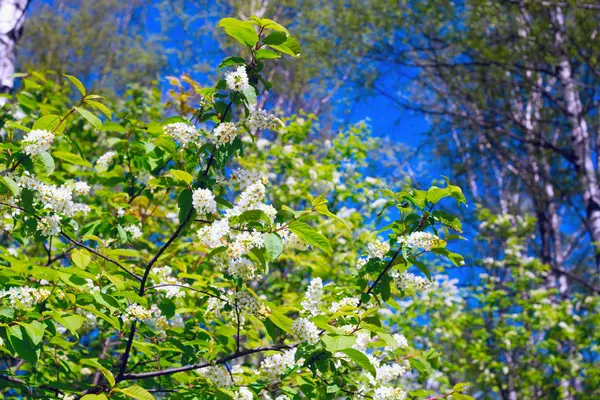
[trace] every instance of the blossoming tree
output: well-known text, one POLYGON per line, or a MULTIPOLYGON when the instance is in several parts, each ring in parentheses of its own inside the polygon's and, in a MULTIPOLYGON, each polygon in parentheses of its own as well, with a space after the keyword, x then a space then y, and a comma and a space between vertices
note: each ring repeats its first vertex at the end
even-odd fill
POLYGON ((113 115, 104 98, 88 93, 77 77, 65 76, 71 85, 56 85, 37 72, 22 76, 24 85, 5 115, 0 177, 3 232, 0 259, 0 350, 5 359, 0 374, 0 389, 5 395, 92 399, 123 398, 216 399, 290 398, 469 399, 461 382, 438 394, 418 387, 441 362, 435 349, 412 346, 409 332, 400 332, 395 320, 402 317, 396 300, 431 288, 428 264, 432 257, 460 265, 463 258, 445 248, 448 241, 459 238, 460 220, 439 206, 439 202, 465 203, 461 189, 448 183, 425 190, 387 190, 385 179, 365 178, 361 173, 375 144, 359 125, 329 139, 312 139, 313 118, 284 118, 256 108, 257 96, 272 88, 262 75, 268 61, 285 56, 300 57, 300 46, 284 27, 272 20, 254 17, 245 21, 225 17, 218 25, 242 45, 243 56, 226 57, 218 67, 226 72, 214 87, 204 87, 184 77, 198 99, 195 106, 183 91, 169 105, 179 110, 180 116, 164 118, 157 91, 129 90, 113 115), (388 224, 377 231, 374 224, 383 215, 388 224), (414 380, 410 390, 404 381, 414 380))

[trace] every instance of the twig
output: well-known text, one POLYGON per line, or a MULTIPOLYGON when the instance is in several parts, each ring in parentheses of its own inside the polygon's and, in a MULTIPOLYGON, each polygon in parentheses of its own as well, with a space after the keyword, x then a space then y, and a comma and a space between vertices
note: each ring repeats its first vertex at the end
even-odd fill
POLYGON ((109 262, 114 264, 134 278, 139 281, 141 281, 141 278, 117 261, 98 252, 86 245, 73 239, 65 233, 61 231, 61 235, 78 247, 81 247, 94 254, 109 262))

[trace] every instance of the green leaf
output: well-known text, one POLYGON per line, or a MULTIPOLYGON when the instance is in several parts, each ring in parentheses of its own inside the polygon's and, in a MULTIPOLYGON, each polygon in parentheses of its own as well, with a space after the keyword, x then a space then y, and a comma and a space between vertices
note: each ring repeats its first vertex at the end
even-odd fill
POLYGON ((328 350, 332 351, 334 353, 341 350, 351 348, 356 342, 356 337, 347 335, 334 335, 326 334, 321 339, 326 346, 328 350))
POLYGON ((368 371, 374 377, 376 377, 376 370, 369 360, 367 356, 358 350, 351 348, 341 350, 341 352, 347 355, 357 364, 361 367, 368 371))
POLYGON ((85 269, 91 260, 91 256, 85 252, 82 251, 78 249, 75 249, 71 254, 71 258, 75 265, 80 268, 80 269, 85 270, 85 269))
POLYGON ((78 90, 82 95, 82 96, 86 96, 86 91, 84 86, 81 81, 77 78, 73 76, 65 74, 62 74, 70 81, 75 85, 78 90))
POLYGON ((251 222, 264 222, 266 225, 270 225, 270 220, 263 210, 247 210, 242 213, 238 216, 231 219, 231 225, 235 225, 240 224, 251 222))
POLYGON ((273 51, 268 49, 262 48, 264 49, 259 49, 256 53, 256 58, 257 60, 266 59, 276 59, 281 57, 280 55, 273 51))
POLYGON ((79 400, 107 400, 107 399, 106 395, 102 394, 87 394, 80 398, 82 399, 79 400))
POLYGON ((458 217, 447 212, 443 210, 436 210, 431 213, 435 219, 440 222, 445 226, 459 233, 462 233, 462 224, 458 217))
POLYGON ((66 162, 77 165, 84 166, 90 168, 93 166, 90 163, 79 155, 75 154, 65 151, 56 151, 51 154, 55 157, 66 162))
POLYGON ((218 26, 224 28, 227 34, 235 39, 239 42, 247 46, 251 47, 255 45, 258 41, 258 35, 252 23, 244 21, 239 20, 234 18, 224 18, 219 21, 218 26))
POLYGON ((287 39, 288 35, 284 32, 277 31, 273 31, 267 36, 263 39, 263 43, 267 45, 279 45, 284 43, 287 39))
POLYGON ((275 325, 284 331, 288 333, 292 331, 291 330, 293 322, 290 318, 285 315, 277 310, 273 310, 270 315, 268 319, 275 325))
POLYGON ((145 389, 137 385, 126 388, 115 388, 114 390, 122 393, 134 399, 139 400, 153 400, 156 398, 152 394, 145 389))
POLYGON ((115 379, 113 374, 96 359, 82 359, 81 362, 82 364, 97 368, 104 375, 111 387, 115 386, 115 379))
POLYGON ((109 120, 112 119, 112 113, 109 108, 105 105, 97 101, 90 100, 86 100, 86 104, 88 104, 92 106, 97 109, 105 115, 109 120))
POLYGON ((102 121, 96 116, 89 111, 81 107, 74 107, 75 110, 87 120, 97 129, 101 129, 102 127, 102 121))
POLYGON ((106 121, 108 122, 103 123, 102 128, 103 131, 108 131, 120 133, 125 133, 127 132, 126 128, 119 124, 111 121, 106 121))
POLYGON ((280 236, 276 233, 268 233, 263 236, 264 246, 265 244, 266 253, 271 261, 276 260, 283 251, 283 242, 280 236))
POLYGON ((170 170, 171 175, 177 179, 184 182, 186 185, 190 185, 192 183, 193 179, 192 175, 185 171, 181 170, 170 170))
POLYGON ((288 229, 309 244, 322 250, 330 255, 333 253, 333 249, 327 238, 325 236, 318 232, 311 226, 305 223, 298 221, 294 221, 288 225, 288 229))
POLYGON ((448 188, 440 188, 436 186, 433 186, 428 189, 426 197, 428 201, 432 203, 433 204, 435 204, 441 200, 442 198, 450 196, 450 194, 448 188))
POLYGON ((62 121, 61 116, 55 115, 44 115, 34 122, 32 129, 37 129, 50 131, 57 135, 61 134, 63 132, 66 125, 60 122, 62 121))
POLYGON ((119 237, 119 241, 124 244, 127 240, 127 234, 123 227, 120 225, 118 225, 117 228, 117 232, 119 237))
POLYGON ((36 364, 39 356, 40 350, 36 349, 25 328, 19 325, 12 325, 7 331, 7 335, 10 342, 12 346, 18 355, 26 361, 32 364, 36 364))
POLYGON ((76 335, 78 329, 80 329, 85 319, 80 315, 65 315, 58 312, 54 312, 53 317, 57 322, 66 328, 74 335, 76 335))
POLYGON ((225 57, 221 62, 217 68, 217 69, 221 69, 230 66, 244 65, 246 64, 246 60, 244 58, 240 57, 225 57))
POLYGON ((42 152, 37 155, 37 160, 39 160, 43 167, 46 176, 50 175, 55 169, 55 163, 53 157, 47 152, 42 152))
POLYGON ((179 222, 182 223, 186 218, 189 212, 191 211, 193 202, 193 196, 192 191, 188 189, 183 189, 178 198, 179 214, 179 222))
POLYGON ((34 321, 30 323, 18 323, 24 327, 29 337, 34 345, 38 344, 42 341, 46 326, 46 325, 38 321, 34 321))
POLYGON ((13 194, 14 195, 18 195, 19 191, 18 185, 12 178, 5 176, 1 177, 0 178, 0 182, 10 190, 13 194))
POLYGON ((299 43, 293 37, 289 36, 285 42, 281 44, 277 45, 270 45, 270 47, 279 51, 285 54, 287 54, 297 58, 301 56, 301 49, 299 43))

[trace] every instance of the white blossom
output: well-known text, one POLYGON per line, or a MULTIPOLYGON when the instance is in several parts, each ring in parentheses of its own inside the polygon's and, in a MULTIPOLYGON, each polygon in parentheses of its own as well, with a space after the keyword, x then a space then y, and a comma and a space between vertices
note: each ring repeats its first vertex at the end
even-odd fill
POLYGON ((61 231, 60 224, 60 218, 57 214, 52 214, 52 215, 41 217, 38 223, 38 229, 40 230, 40 234, 44 236, 54 236, 58 235, 61 231))
POLYGON ((279 378, 280 375, 286 372, 286 370, 290 368, 294 368, 296 364, 295 360, 296 348, 294 348, 284 352, 275 354, 267 357, 261 361, 260 365, 259 374, 263 375, 268 379, 274 379, 279 378))
POLYGON ((152 272, 158 278, 154 281, 158 287, 156 287, 156 290, 164 292, 167 298, 177 298, 184 297, 186 293, 185 289, 181 286, 189 286, 184 283, 179 281, 176 277, 172 276, 173 269, 167 265, 162 267, 154 268, 152 272))
POLYGON ((315 316, 321 314, 320 307, 322 302, 321 298, 323 294, 323 284, 321 278, 315 278, 311 280, 311 281, 306 291, 305 298, 301 303, 301 304, 305 311, 309 313, 311 316, 315 316))
POLYGON ((49 150, 52 143, 54 139, 54 134, 46 130, 36 129, 31 131, 23 138, 22 143, 25 145, 24 148, 25 153, 30 156, 34 156, 49 150))
POLYGON ((197 235, 199 239, 201 244, 207 247, 212 248, 216 248, 225 245, 227 242, 225 238, 230 232, 229 220, 226 218, 218 220, 209 225, 203 227, 198 230, 197 235))
POLYGON ((406 400, 406 392, 400 388, 396 388, 387 386, 383 386, 376 389, 374 393, 373 400, 406 400))
POLYGON ((246 66, 238 66, 235 71, 230 72, 226 73, 225 78, 228 89, 235 91, 244 91, 250 87, 246 70, 246 66))
POLYGON ((251 110, 249 116, 246 121, 251 129, 262 130, 269 130, 276 131, 284 126, 283 122, 277 117, 275 115, 267 113, 266 111, 258 108, 254 108, 256 109, 251 110))
POLYGON ((107 169, 112 161, 117 155, 117 152, 113 151, 108 151, 100 157, 99 158, 96 162, 96 166, 100 169, 107 169))
POLYGON ((425 291, 431 289, 432 283, 428 279, 418 276, 408 272, 401 273, 395 270, 390 273, 397 287, 403 290, 405 290, 412 287, 420 291, 425 291))
POLYGON ((407 348, 409 345, 407 340, 405 336, 401 334, 394 334, 393 337, 396 341, 398 344, 398 348, 407 348))
POLYGON ((214 129, 213 133, 216 139, 216 146, 219 147, 222 145, 230 143, 234 141, 238 134, 238 130, 237 126, 233 123, 227 122, 222 122, 214 129))
POLYGON ((13 287, 6 290, 0 291, 0 298, 8 298, 11 307, 19 309, 27 309, 46 300, 50 296, 51 292, 44 288, 35 288, 27 286, 21 287, 13 287))
POLYGON ((344 298, 338 302, 333 302, 330 308, 330 312, 332 313, 336 313, 340 309, 345 306, 357 307, 359 303, 360 302, 358 298, 352 297, 346 297, 344 298))
POLYGON ((88 194, 90 190, 90 185, 85 182, 81 181, 77 181, 74 186, 73 191, 74 195, 86 195, 88 194))
POLYGON ((201 136, 198 130, 193 126, 186 123, 180 122, 169 124, 163 127, 164 133, 170 136, 180 144, 184 148, 188 147, 190 144, 194 144, 198 145, 201 144, 201 136))
POLYGON ((214 366, 210 366, 199 371, 204 375, 205 379, 206 378, 213 382, 217 387, 229 387, 233 385, 233 382, 226 368, 220 365, 216 365, 214 366))
POLYGON ((378 258, 383 259, 384 257, 390 249, 390 246, 388 242, 382 242, 378 240, 367 244, 367 253, 370 258, 378 258))
POLYGON ((319 331, 315 324, 306 318, 299 318, 294 321, 291 329, 293 334, 299 339, 314 344, 318 342, 319 338, 319 331))
POLYGON ((239 391, 234 394, 234 400, 252 400, 254 397, 252 392, 246 387, 240 387, 239 391))
POLYGON ((141 237, 142 237, 143 233, 142 232, 141 225, 130 225, 123 228, 126 232, 130 233, 131 236, 133 240, 135 240, 141 237))
POLYGON ((418 231, 419 232, 414 232, 407 236, 402 236, 398 238, 398 243, 399 243, 412 249, 416 248, 420 248, 428 250, 438 245, 441 241, 437 236, 428 232, 424 232, 418 231))
POLYGON ((199 189, 194 190, 192 197, 193 206, 201 217, 203 218, 209 215, 217 212, 215 197, 210 190, 206 189, 199 188, 199 189))

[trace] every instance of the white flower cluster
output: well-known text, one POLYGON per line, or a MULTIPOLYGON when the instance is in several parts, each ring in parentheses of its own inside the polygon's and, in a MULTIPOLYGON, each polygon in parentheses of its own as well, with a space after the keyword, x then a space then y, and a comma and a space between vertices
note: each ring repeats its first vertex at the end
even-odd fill
POLYGON ((387 364, 381 364, 377 363, 373 364, 375 358, 371 357, 371 362, 376 369, 376 380, 378 384, 385 384, 390 382, 404 375, 409 371, 406 365, 396 364, 389 365, 387 364))
POLYGON ((229 265, 227 269, 227 273, 232 276, 246 281, 254 279, 256 276, 256 267, 253 262, 245 258, 238 258, 230 260, 229 265))
POLYGON ((396 388, 387 386, 383 386, 376 389, 374 393, 373 400, 405 400, 407 395, 405 391, 400 388, 396 388))
POLYGON ((93 294, 93 293, 100 292, 101 290, 101 288, 95 284, 95 283, 92 279, 88 278, 85 278, 86 282, 85 291, 86 291, 93 294))
POLYGON ((427 250, 438 245, 442 241, 437 236, 428 232, 424 232, 418 231, 419 232, 414 232, 407 236, 403 236, 398 238, 398 243, 399 243, 412 249, 421 248, 427 250))
POLYGON ((117 152, 113 151, 109 151, 107 152, 101 156, 99 158, 96 162, 96 166, 100 169, 107 169, 112 161, 117 155, 117 152))
POLYGON ((300 303, 306 312, 313 316, 319 315, 321 312, 320 308, 322 301, 321 299, 323 294, 323 284, 321 278, 315 278, 311 280, 311 281, 306 291, 305 299, 300 303))
POLYGON ((76 395, 71 394, 67 394, 59 393, 58 396, 59 399, 66 400, 76 400, 76 395))
POLYGON ((152 273, 157 277, 156 281, 155 281, 157 285, 179 285, 177 286, 162 286, 155 288, 158 290, 164 292, 167 298, 180 298, 185 296, 186 292, 181 286, 189 286, 181 282, 176 278, 172 276, 172 268, 169 266, 165 266, 163 267, 155 268, 152 273))
POLYGON ((238 129, 236 124, 228 122, 221 123, 214 129, 213 134, 215 137, 215 143, 217 148, 223 145, 230 143, 234 141, 238 134, 238 129))
POLYGON ((393 337, 396 341, 398 345, 398 349, 399 348, 403 349, 408 347, 409 345, 407 340, 405 336, 401 334, 394 334, 393 337))
POLYGON ((312 344, 316 344, 319 339, 319 331, 315 324, 306 318, 299 318, 293 322, 291 329, 293 334, 299 339, 303 341, 306 341, 312 344))
POLYGON ((367 350, 368 346, 371 341, 371 335, 368 331, 364 330, 359 330, 361 331, 356 332, 356 341, 354 345, 352 347, 355 349, 363 352, 367 350))
POLYGON ((22 287, 13 287, 6 290, 0 291, 0 298, 8 298, 10 303, 11 307, 18 309, 27 309, 46 300, 50 296, 51 292, 44 288, 35 288, 27 286, 22 287))
MULTIPOLYGON (((262 202, 265 196, 266 189, 262 182, 257 182, 250 185, 243 191, 234 207, 226 211, 222 218, 215 221, 210 224, 199 229, 197 234, 201 244, 209 248, 215 248, 223 246, 227 248, 225 255, 229 258, 223 262, 227 265, 227 273, 235 277, 245 280, 250 280, 256 277, 256 268, 250 261, 242 258, 252 249, 264 247, 263 234, 257 231, 248 231, 234 232, 231 228, 232 219, 249 210, 262 210, 272 223, 275 218, 276 212, 275 208, 262 202)), ((201 213, 213 213, 217 212, 213 194, 203 189, 199 189, 193 194, 194 206, 201 213)))
POLYGON ((390 249, 390 246, 388 242, 382 242, 378 240, 367 244, 367 253, 370 258, 378 258, 383 259, 387 253, 390 249))
POLYGON ((201 243, 205 246, 212 248, 216 248, 227 244, 227 240, 225 238, 230 232, 229 220, 227 218, 223 218, 214 222, 210 225, 202 227, 198 230, 197 235, 201 243))
POLYGON ((269 130, 276 131, 280 129, 284 126, 283 122, 276 116, 268 113, 264 110, 257 108, 252 110, 249 116, 246 121, 251 129, 262 130, 269 130))
POLYGON ((271 314, 271 310, 262 303, 248 292, 236 292, 233 297, 233 301, 235 306, 243 313, 257 316, 260 318, 266 318, 271 314))
POLYGON ((88 183, 81 181, 76 181, 73 188, 73 193, 76 195, 82 196, 83 195, 87 195, 90 191, 90 187, 88 183))
POLYGON ((40 232, 41 236, 55 236, 61 233, 60 222, 60 217, 55 214, 50 215, 41 217, 38 223, 37 227, 40 232))
POLYGON ((263 183, 257 182, 248 186, 241 194, 234 208, 226 210, 226 217, 229 218, 240 215, 244 212, 250 210, 262 210, 269 218, 274 219, 276 211, 272 206, 262 203, 266 194, 266 189, 263 183))
POLYGON ((339 311, 341 308, 346 306, 357 307, 359 303, 360 302, 358 298, 352 297, 346 297, 344 298, 338 302, 332 302, 330 309, 330 313, 335 313, 339 311))
POLYGON ((234 382, 226 369, 226 368, 220 365, 210 366, 204 369, 200 370, 200 373, 206 378, 213 382, 217 387, 221 387, 223 388, 232 386, 234 382))
POLYGON ((201 135, 197 129, 193 126, 186 123, 180 122, 169 124, 163 127, 164 133, 168 135, 178 142, 184 148, 188 147, 190 144, 201 145, 202 143, 201 139, 201 135))
POLYGON ((238 66, 235 71, 230 72, 226 73, 225 78, 228 89, 235 91, 244 91, 250 87, 249 82, 245 66, 238 66))
POLYGON ((254 397, 252 392, 246 387, 240 387, 239 391, 234 394, 234 400, 253 400, 254 397))
POLYGON ((268 183, 267 179, 265 175, 259 172, 248 171, 244 169, 238 168, 231 173, 229 180, 230 184, 235 184, 239 185, 240 190, 243 190, 254 183, 259 182, 264 185, 268 183))
POLYGON ((133 240, 135 240, 141 237, 142 237, 143 233, 142 232, 141 225, 130 225, 123 228, 126 232, 130 233, 131 236, 133 240))
POLYGON ((270 380, 279 378, 280 375, 286 372, 289 368, 293 368, 297 365, 295 360, 296 348, 294 348, 284 352, 275 354, 267 357, 261 361, 260 365, 259 374, 270 380))
POLYGON ((193 206, 201 217, 203 218, 211 214, 216 213, 217 209, 216 204, 215 197, 210 190, 200 188, 193 191, 192 200, 193 206))
POLYGON ((71 217, 80 212, 87 214, 90 210, 88 205, 81 203, 77 203, 73 201, 73 189, 67 185, 58 186, 44 183, 26 174, 18 178, 18 183, 20 188, 25 188, 37 192, 39 200, 44 204, 44 208, 66 216, 71 217))
POLYGON ((431 289, 432 283, 428 279, 418 276, 408 272, 401 273, 397 271, 392 271, 391 275, 394 280, 396 286, 403 290, 413 287, 417 290, 421 291, 425 291, 431 289))
POLYGON ((148 309, 134 302, 133 304, 129 305, 122 317, 124 322, 127 323, 136 320, 152 326, 158 330, 163 330, 169 326, 167 319, 163 316, 161 311, 157 305, 153 305, 148 309))
POLYGON ((36 129, 31 131, 23 138, 22 143, 25 145, 24 148, 25 153, 30 156, 34 156, 49 150, 52 143, 54 139, 54 134, 46 130, 36 129))
POLYGON ((240 326, 245 325, 245 315, 252 315, 262 319, 266 319, 272 311, 249 292, 236 292, 230 291, 221 293, 220 298, 215 297, 211 297, 208 301, 205 315, 213 316, 219 319, 224 315, 235 320, 239 317, 240 326), (234 308, 229 311, 222 311, 227 304, 234 308))

